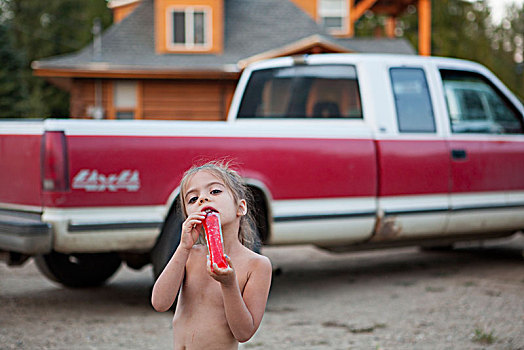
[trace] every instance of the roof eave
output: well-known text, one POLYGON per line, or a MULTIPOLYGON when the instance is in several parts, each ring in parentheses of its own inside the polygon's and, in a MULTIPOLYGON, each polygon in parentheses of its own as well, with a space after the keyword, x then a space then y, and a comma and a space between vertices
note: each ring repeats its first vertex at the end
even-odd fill
POLYGON ((345 47, 332 42, 320 35, 313 35, 284 46, 266 51, 246 58, 239 61, 237 64, 240 70, 244 69, 250 64, 261 60, 285 56, 289 56, 307 50, 316 46, 320 46, 325 48, 334 53, 349 53, 353 51, 345 47))
POLYGON ((33 75, 43 77, 59 77, 82 78, 123 78, 127 79, 131 78, 144 79, 238 79, 240 72, 234 65, 228 65, 217 68, 214 67, 206 68, 207 67, 190 69, 186 67, 155 67, 155 68, 136 66, 116 66, 105 63, 91 63, 83 65, 73 66, 64 66, 60 67, 54 66, 49 66, 37 61, 32 63, 33 75))

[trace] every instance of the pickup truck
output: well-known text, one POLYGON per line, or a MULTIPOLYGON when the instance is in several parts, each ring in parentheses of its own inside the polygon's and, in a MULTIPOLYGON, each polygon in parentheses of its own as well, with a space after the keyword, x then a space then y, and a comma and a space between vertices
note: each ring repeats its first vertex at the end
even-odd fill
POLYGON ((227 121, 208 122, 186 121, 48 119, 36 121, 8 120, 0 121, 0 248, 9 264, 20 264, 32 256, 43 274, 68 287, 101 285, 124 263, 136 269, 151 263, 155 274, 160 273, 178 243, 182 218, 177 211, 180 175, 195 162, 223 158, 233 160, 253 192, 257 211, 257 229, 263 245, 309 244, 335 251, 340 251, 407 246, 451 246, 454 242, 507 236, 524 229, 524 106, 487 68, 473 62, 447 58, 369 54, 328 54, 278 58, 255 63, 243 71, 234 95, 227 121))

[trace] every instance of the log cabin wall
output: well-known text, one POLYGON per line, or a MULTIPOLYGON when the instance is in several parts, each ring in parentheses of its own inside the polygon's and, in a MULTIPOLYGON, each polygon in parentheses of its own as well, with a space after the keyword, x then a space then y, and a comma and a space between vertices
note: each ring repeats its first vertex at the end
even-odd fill
MULTIPOLYGON (((233 95, 238 80, 186 80, 140 79, 136 81, 136 107, 125 110, 133 114, 135 119, 184 120, 225 120, 233 95)), ((95 105, 95 94, 97 79, 75 79, 71 92, 70 102, 71 118, 93 118, 92 110, 95 105)), ((111 119, 117 119, 119 110, 115 103, 115 85, 123 80, 100 79, 99 83, 101 87, 102 105, 104 112, 104 118, 111 119)))
MULTIPOLYGON (((73 82, 70 93, 70 118, 92 118, 92 108, 96 106, 95 99, 95 88, 97 80, 93 79, 87 79, 75 78, 73 82)), ((104 111, 108 111, 112 104, 112 84, 110 80, 99 79, 102 94, 101 95, 102 106, 104 111)))
POLYGON ((236 85, 236 81, 226 81, 212 80, 208 81, 160 80, 151 80, 147 81, 143 81, 143 119, 169 119, 202 120, 225 120, 226 118, 230 102, 236 85))
POLYGON ((94 105, 94 83, 87 81, 83 79, 74 79, 70 93, 70 117, 74 118, 78 118, 87 117, 87 109, 89 105, 94 105))

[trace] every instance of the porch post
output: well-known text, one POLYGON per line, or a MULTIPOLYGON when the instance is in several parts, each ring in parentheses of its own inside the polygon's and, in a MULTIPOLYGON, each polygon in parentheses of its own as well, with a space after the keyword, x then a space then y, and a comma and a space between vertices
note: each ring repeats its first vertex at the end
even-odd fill
POLYGON ((420 55, 427 56, 431 55, 431 0, 418 0, 418 27, 419 41, 418 39, 419 53, 420 55))

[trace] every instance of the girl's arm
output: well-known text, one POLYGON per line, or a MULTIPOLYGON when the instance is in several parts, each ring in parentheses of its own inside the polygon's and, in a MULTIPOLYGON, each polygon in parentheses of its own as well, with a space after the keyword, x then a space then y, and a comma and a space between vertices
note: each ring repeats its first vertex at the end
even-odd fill
MULTIPOLYGON (((228 272, 222 270, 217 273, 217 279, 221 282, 221 286, 226 316, 230 329, 234 337, 240 342, 244 342, 250 339, 254 334, 260 325, 265 310, 271 282, 272 269, 271 264, 268 258, 262 256, 255 261, 242 295, 233 268, 228 272)), ((226 257, 230 266, 232 267, 230 259, 226 257)))
POLYGON ((190 254, 192 247, 198 238, 199 233, 201 229, 201 223, 205 216, 201 213, 197 213, 189 216, 184 222, 182 226, 181 237, 180 243, 175 252, 155 283, 153 288, 151 302, 155 310, 162 312, 169 310, 175 300, 185 275, 185 266, 190 254))
POLYGON ((175 252, 155 283, 153 288, 151 301, 154 309, 157 311, 162 312, 168 311, 174 302, 179 289, 183 280, 185 273, 185 265, 191 251, 184 248, 179 245, 175 252))

